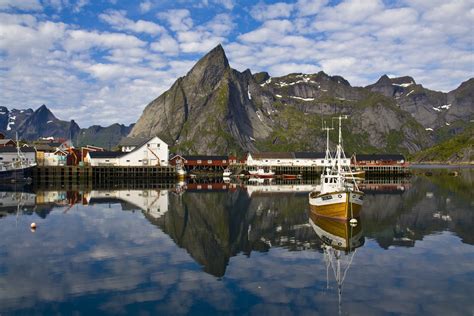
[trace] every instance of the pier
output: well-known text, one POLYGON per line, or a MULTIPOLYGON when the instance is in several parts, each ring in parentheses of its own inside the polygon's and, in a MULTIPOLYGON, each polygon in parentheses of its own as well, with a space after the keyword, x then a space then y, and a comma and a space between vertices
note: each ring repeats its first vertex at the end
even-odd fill
POLYGON ((175 167, 169 166, 150 166, 128 167, 106 166, 93 167, 91 166, 37 166, 33 171, 33 179, 35 183, 83 183, 107 183, 119 181, 130 182, 135 179, 144 180, 151 182, 158 180, 161 182, 167 182, 164 180, 175 179, 176 177, 175 167))

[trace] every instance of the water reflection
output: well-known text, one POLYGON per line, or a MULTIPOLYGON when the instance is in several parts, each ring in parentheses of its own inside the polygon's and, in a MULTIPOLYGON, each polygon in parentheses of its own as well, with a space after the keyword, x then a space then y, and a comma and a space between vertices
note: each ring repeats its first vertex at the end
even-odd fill
POLYGON ((35 188, 20 192, 17 188, 0 192, 0 311, 17 311, 30 314, 34 307, 43 312, 71 314, 79 302, 81 313, 132 313, 143 310, 158 313, 246 312, 252 306, 252 313, 267 312, 301 313, 313 311, 315 305, 319 313, 334 314, 339 302, 335 293, 324 294, 328 285, 325 272, 329 271, 342 291, 344 286, 344 312, 356 310, 373 314, 390 311, 394 306, 381 304, 393 299, 404 302, 399 305, 413 313, 421 312, 416 307, 462 306, 461 313, 472 307, 463 295, 472 289, 472 260, 473 226, 472 176, 455 177, 415 177, 411 179, 368 179, 365 184, 366 200, 358 227, 349 227, 308 216, 307 194, 317 182, 275 182, 268 184, 211 182, 206 180, 148 188, 144 186, 65 189, 35 188), (446 293, 455 286, 457 297, 427 303, 434 294, 446 293), (40 225, 36 234, 29 233, 29 224, 33 219, 40 225), (417 275, 428 284, 424 291, 417 290, 417 275), (347 272, 346 264, 352 261, 351 268, 347 272), (417 293, 413 298, 405 293, 417 293))
POLYGON ((318 216, 310 211, 309 222, 317 235, 321 239, 323 243, 321 247, 324 252, 324 260, 326 267, 326 289, 330 288, 329 274, 331 269, 337 285, 338 303, 338 308, 339 314, 342 314, 342 301, 343 285, 356 253, 357 249, 364 244, 364 238, 360 221, 353 223, 346 221, 339 221, 334 219, 318 216))

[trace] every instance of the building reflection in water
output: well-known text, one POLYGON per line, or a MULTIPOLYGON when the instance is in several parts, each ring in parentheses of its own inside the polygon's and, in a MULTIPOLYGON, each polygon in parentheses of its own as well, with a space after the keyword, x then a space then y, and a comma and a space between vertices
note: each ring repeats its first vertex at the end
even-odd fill
MULTIPOLYGON (((118 189, 87 189, 71 191, 40 188, 28 192, 8 191, 1 192, 0 217, 10 214, 28 214, 35 213, 44 218, 55 208, 60 207, 65 213, 75 204, 91 205, 98 204, 120 204, 123 210, 141 211, 149 222, 170 236, 174 243, 188 252, 193 259, 201 265, 206 272, 218 277, 223 277, 231 257, 241 253, 250 257, 252 251, 265 252, 272 247, 282 247, 292 250, 316 249, 323 252, 322 242, 328 243, 316 229, 336 229, 332 234, 348 232, 346 227, 332 226, 320 219, 308 223, 307 193, 313 190, 319 181, 278 181, 255 183, 212 181, 204 179, 183 183, 171 184, 164 188, 147 189, 145 184, 134 188, 122 187, 118 189), (321 240, 314 234, 314 229, 321 240)), ((449 229, 460 236, 464 242, 472 243, 473 237, 472 229, 467 229, 473 222, 469 194, 463 199, 462 191, 457 191, 459 199, 453 199, 448 190, 441 187, 447 180, 435 185, 432 179, 416 178, 411 180, 403 178, 383 179, 368 179, 359 186, 366 191, 366 201, 357 227, 350 227, 351 238, 338 238, 342 245, 328 244, 333 248, 343 253, 361 246, 365 238, 358 238, 364 226, 365 237, 373 239, 384 249, 394 246, 413 247, 416 240, 421 240, 425 235, 449 229)))
POLYGON ((349 223, 349 221, 342 221, 318 216, 309 211, 309 223, 323 243, 321 247, 324 253, 324 261, 326 265, 326 275, 327 283, 326 288, 330 289, 329 275, 332 270, 337 285, 338 299, 338 306, 339 314, 342 314, 342 300, 343 284, 358 248, 364 244, 364 239, 362 227, 360 220, 354 224, 349 223))

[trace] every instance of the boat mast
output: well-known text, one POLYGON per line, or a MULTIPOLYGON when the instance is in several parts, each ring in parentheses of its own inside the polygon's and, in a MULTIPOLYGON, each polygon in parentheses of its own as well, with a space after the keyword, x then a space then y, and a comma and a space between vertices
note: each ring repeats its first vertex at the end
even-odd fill
POLYGON ((19 165, 21 169, 23 166, 23 159, 19 144, 18 136, 18 132, 15 133, 16 137, 16 141, 17 155, 17 159, 20 161, 19 165))
POLYGON ((326 131, 326 147, 325 160, 326 164, 330 159, 331 161, 331 154, 329 148, 329 131, 334 130, 334 128, 330 128, 326 126, 326 122, 324 120, 322 123, 322 130, 325 131, 326 131))

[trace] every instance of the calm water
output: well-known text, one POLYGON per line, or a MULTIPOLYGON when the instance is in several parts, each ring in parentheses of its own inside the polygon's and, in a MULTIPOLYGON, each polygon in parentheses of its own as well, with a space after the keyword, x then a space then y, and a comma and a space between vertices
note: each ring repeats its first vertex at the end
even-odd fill
POLYGON ((456 177, 446 175, 416 176, 408 180, 393 179, 373 181, 365 185, 366 197, 359 226, 314 222, 308 218, 307 192, 312 184, 294 186, 250 184, 246 186, 219 185, 191 184, 186 189, 173 187, 168 190, 88 190, 79 192, 37 188, 29 192, 0 192, 0 315, 105 314, 236 314, 383 315, 387 314, 474 315, 474 200, 472 194, 474 171, 465 169, 456 177), (336 232, 348 233, 349 245, 345 250, 330 244, 339 238, 336 232), (36 222, 38 227, 35 233, 30 231, 30 222, 36 222))

